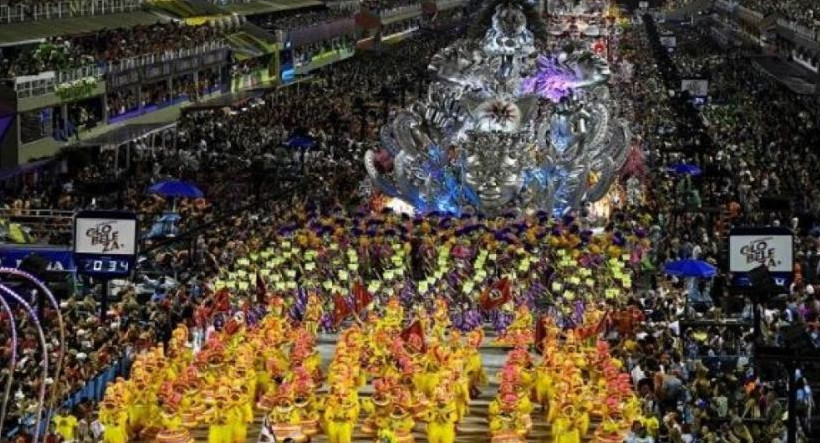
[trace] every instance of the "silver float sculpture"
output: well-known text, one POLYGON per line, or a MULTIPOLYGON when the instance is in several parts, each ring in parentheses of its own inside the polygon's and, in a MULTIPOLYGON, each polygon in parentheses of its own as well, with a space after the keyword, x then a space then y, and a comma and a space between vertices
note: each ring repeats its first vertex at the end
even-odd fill
POLYGON ((571 49, 538 55, 538 49, 546 44, 537 40, 527 26, 527 17, 521 6, 513 2, 495 5, 491 23, 482 38, 460 39, 434 56, 428 68, 438 77, 429 87, 425 98, 398 113, 395 118, 380 130, 382 149, 367 151, 364 161, 369 177, 375 186, 388 196, 402 200, 421 213, 433 211, 459 213, 469 208, 486 213, 520 209, 549 211, 560 214, 585 202, 594 202, 605 196, 627 154, 629 135, 606 85, 610 75, 607 62, 588 49, 571 49))

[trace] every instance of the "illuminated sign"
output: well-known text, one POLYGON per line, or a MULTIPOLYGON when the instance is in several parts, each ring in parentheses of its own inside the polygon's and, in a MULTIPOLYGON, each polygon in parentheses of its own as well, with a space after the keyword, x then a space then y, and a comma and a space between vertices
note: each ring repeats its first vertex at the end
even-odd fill
POLYGON ((134 266, 137 252, 137 222, 135 214, 126 212, 102 211, 85 211, 76 213, 74 227, 74 251, 76 268, 78 273, 101 278, 123 277, 129 275, 134 266))

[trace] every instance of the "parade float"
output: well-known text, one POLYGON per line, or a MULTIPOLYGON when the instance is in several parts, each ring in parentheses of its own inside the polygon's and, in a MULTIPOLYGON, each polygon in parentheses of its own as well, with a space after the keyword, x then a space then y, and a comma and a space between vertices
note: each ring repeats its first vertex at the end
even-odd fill
POLYGON ((474 26, 484 31, 457 41, 434 56, 428 67, 436 79, 421 100, 400 111, 381 130, 381 147, 367 152, 364 160, 372 185, 384 196, 389 207, 411 208, 413 213, 422 214, 434 211, 459 214, 464 212, 497 213, 510 210, 521 211, 544 210, 557 215, 599 201, 607 195, 627 154, 630 136, 607 84, 611 75, 609 66, 598 42, 550 39, 529 4, 511 1, 492 4, 474 26))

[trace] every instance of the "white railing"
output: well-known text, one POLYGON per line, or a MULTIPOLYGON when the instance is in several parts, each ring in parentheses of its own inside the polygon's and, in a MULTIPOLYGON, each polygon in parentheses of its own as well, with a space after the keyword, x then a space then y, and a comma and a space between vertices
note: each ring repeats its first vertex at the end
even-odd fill
POLYGON ((18 98, 22 98, 33 97, 48 94, 54 92, 55 87, 58 85, 89 77, 97 79, 101 79, 105 73, 105 67, 96 65, 89 65, 81 67, 57 72, 52 71, 33 76, 26 76, 15 78, 15 90, 18 98))
POLYGON ((233 4, 248 4, 253 2, 256 0, 208 0, 213 4, 219 6, 225 6, 233 4))
POLYGON ((208 53, 227 48, 227 43, 222 40, 217 40, 189 49, 182 49, 161 53, 144 55, 121 60, 115 64, 105 65, 90 65, 64 71, 43 73, 35 76, 26 76, 15 78, 15 89, 18 98, 36 97, 54 92, 56 86, 62 84, 89 77, 101 79, 108 73, 120 73, 130 70, 208 53))
POLYGON ((115 73, 119 73, 141 67, 154 65, 159 63, 181 59, 212 52, 229 47, 226 41, 219 39, 201 45, 193 48, 168 51, 161 53, 147 54, 120 60, 115 63, 109 64, 108 68, 108 72, 115 73))
POLYGON ((421 4, 416 4, 410 5, 394 8, 387 10, 383 10, 379 12, 379 16, 383 19, 385 19, 396 16, 401 15, 413 13, 421 13, 421 4))
POLYGON ((450 9, 451 8, 456 7, 464 3, 464 0, 440 0, 438 1, 437 2, 437 8, 440 10, 450 9))
POLYGON ((358 0, 333 0, 324 3, 326 7, 333 10, 344 11, 358 12, 360 9, 360 4, 358 0))
POLYGON ((0 24, 18 23, 25 22, 85 16, 104 15, 134 11, 140 9, 145 0, 75 0, 71 1, 60 1, 31 4, 0 5, 0 24))
POLYGON ((716 8, 720 9, 726 12, 731 12, 736 6, 737 8, 737 3, 735 2, 724 0, 716 0, 715 4, 716 8))
POLYGON ((804 38, 813 41, 820 41, 818 38, 818 34, 813 30, 792 21, 780 18, 776 20, 779 27, 780 26, 790 30, 804 38))
POLYGON ((65 83, 81 79, 91 77, 99 79, 103 77, 105 73, 105 67, 98 65, 89 65, 65 71, 58 71, 56 74, 56 83, 59 84, 65 83))

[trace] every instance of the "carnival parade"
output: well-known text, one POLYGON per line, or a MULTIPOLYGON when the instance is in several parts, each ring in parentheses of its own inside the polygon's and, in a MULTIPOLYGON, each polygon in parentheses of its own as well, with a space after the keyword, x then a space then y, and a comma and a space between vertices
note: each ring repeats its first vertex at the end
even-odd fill
POLYGON ((812 171, 818 116, 815 103, 817 68, 813 14, 747 0, 608 1, 604 0, 349 0, 289 2, 284 0, 79 0, 72 2, 21 0, 0 5, 0 90, 1 194, 0 225, 1 442, 22 443, 414 443, 655 443, 791 443, 820 441, 811 381, 820 376, 820 303, 814 289, 820 280, 820 211, 812 171))

